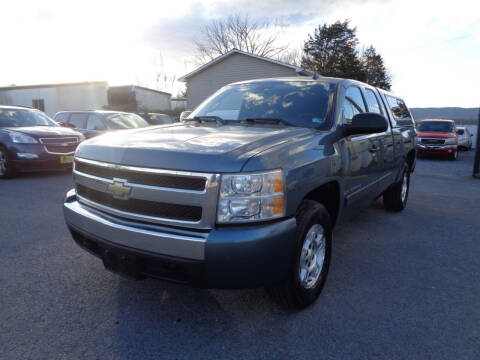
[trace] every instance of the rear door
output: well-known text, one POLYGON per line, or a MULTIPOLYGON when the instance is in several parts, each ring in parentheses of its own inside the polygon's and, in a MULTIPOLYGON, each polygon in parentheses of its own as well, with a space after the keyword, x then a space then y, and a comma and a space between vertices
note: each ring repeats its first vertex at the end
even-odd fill
MULTIPOLYGON (((343 168, 345 184, 345 192, 347 208, 354 209, 368 205, 378 196, 378 186, 377 181, 380 176, 379 158, 382 157, 380 136, 377 134, 369 134, 367 135, 350 135, 342 139, 340 143, 343 154, 343 168)), ((342 100, 342 120, 344 124, 350 123, 356 114, 368 111, 360 86, 354 85, 350 85, 345 91, 342 100)))
MULTIPOLYGON (((378 147, 375 153, 377 163, 376 172, 377 170, 376 180, 378 183, 378 191, 377 195, 380 195, 393 181, 395 174, 394 175, 395 162, 392 130, 390 122, 389 120, 387 131, 372 135, 372 139, 378 147)), ((366 85, 362 87, 366 101, 368 112, 377 113, 383 115, 388 121, 388 117, 386 110, 381 101, 376 90, 372 87, 366 85)))
POLYGON ((384 91, 378 91, 386 108, 391 121, 394 145, 394 170, 401 170, 406 159, 408 152, 415 149, 416 145, 416 133, 414 125, 414 121, 404 101, 398 97, 384 91))

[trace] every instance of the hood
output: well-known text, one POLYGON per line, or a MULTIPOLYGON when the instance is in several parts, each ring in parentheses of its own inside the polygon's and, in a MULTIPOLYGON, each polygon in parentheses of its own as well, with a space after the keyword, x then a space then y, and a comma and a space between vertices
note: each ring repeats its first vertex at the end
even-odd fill
POLYGON ((2 128, 2 130, 19 132, 33 137, 35 138, 50 137, 79 136, 80 134, 72 129, 58 126, 33 126, 31 127, 18 127, 2 128))
POLYGON ((442 139, 456 137, 458 136, 454 133, 440 132, 432 132, 424 131, 426 132, 418 131, 417 129, 417 136, 419 137, 434 138, 438 138, 442 139))
POLYGON ((167 169, 206 172, 238 172, 249 158, 273 146, 284 143, 296 137, 303 137, 313 133, 310 129, 290 127, 269 126, 261 125, 256 126, 246 125, 188 124, 181 123, 167 126, 159 126, 125 131, 102 135, 82 143, 77 149, 76 156, 89 159, 127 165, 167 169))

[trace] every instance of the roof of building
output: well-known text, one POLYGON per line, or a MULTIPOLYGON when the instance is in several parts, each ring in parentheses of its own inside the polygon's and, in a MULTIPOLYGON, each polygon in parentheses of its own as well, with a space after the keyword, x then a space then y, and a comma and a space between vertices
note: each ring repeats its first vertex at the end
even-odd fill
POLYGON ((4 87, 0 87, 0 90, 17 90, 21 89, 44 88, 61 87, 68 86, 87 86, 91 85, 108 86, 108 82, 106 81, 92 81, 90 82, 83 82, 61 83, 40 84, 32 85, 18 85, 20 86, 13 85, 4 87))
POLYGON ((254 58, 272 63, 278 65, 286 67, 291 69, 302 75, 310 76, 314 74, 312 71, 290 64, 286 63, 270 58, 261 56, 246 52, 237 49, 233 49, 228 52, 218 57, 203 65, 191 72, 179 78, 178 77, 178 81, 185 82, 188 80, 187 79, 199 73, 221 61, 235 54, 240 54, 248 56, 254 58))
POLYGON ((110 89, 116 90, 116 89, 120 90, 130 88, 140 89, 157 93, 165 95, 171 96, 171 93, 166 92, 149 88, 144 87, 136 85, 123 85, 119 86, 111 86, 110 89))

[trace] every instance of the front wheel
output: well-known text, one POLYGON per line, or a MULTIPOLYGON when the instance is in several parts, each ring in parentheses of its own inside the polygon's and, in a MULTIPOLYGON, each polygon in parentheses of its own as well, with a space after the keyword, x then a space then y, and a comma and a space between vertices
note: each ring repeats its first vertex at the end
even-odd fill
POLYGON ((449 156, 449 159, 453 161, 456 161, 458 156, 458 150, 456 151, 449 156))
POLYGON ((0 146, 0 179, 5 178, 10 178, 15 176, 16 172, 11 160, 10 156, 7 150, 2 146, 0 146))
POLYGON ((297 223, 296 240, 296 249, 289 274, 288 278, 282 283, 267 289, 273 295, 275 299, 288 307, 300 309, 304 308, 311 304, 317 299, 323 288, 327 277, 331 257, 332 237, 331 221, 329 214, 323 205, 315 201, 307 200, 302 203, 296 217, 297 223))
POLYGON ((407 163, 405 163, 404 168, 402 175, 401 180, 393 185, 384 192, 383 196, 383 200, 385 208, 392 211, 402 211, 406 206, 408 198, 410 185, 410 169, 407 163))

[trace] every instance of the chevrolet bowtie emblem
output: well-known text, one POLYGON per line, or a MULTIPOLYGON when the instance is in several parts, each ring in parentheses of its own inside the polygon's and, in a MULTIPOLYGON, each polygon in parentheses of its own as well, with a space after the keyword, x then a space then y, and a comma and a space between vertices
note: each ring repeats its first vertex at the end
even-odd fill
POLYGON ((127 180, 119 179, 114 179, 112 184, 107 185, 107 191, 113 194, 114 197, 122 199, 127 199, 131 192, 132 188, 126 185, 127 180))

